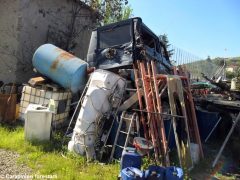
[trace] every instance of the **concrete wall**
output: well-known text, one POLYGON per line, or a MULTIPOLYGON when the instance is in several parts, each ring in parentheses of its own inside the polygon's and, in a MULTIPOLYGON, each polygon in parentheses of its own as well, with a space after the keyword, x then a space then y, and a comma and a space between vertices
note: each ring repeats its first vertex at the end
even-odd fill
MULTIPOLYGON (((8 24, 10 27, 14 26, 16 30, 14 31, 16 37, 9 40, 5 37, 1 38, 2 34, 0 31, 0 45, 8 43, 11 48, 14 49, 18 58, 8 57, 14 63, 14 73, 7 80, 3 79, 5 81, 15 81, 19 83, 26 82, 33 74, 31 61, 34 51, 41 45, 48 42, 55 44, 57 44, 53 37, 58 38, 63 34, 67 32, 70 26, 72 18, 72 0, 51 0, 4 0, 4 6, 11 7, 11 11, 4 8, 1 3, 0 10, 0 29, 8 24), (18 78, 14 78, 14 74, 18 78), (3 44, 1 42, 3 38, 3 44)), ((77 26, 81 31, 75 39, 76 43, 76 47, 73 50, 74 54, 84 60, 86 56, 92 28, 95 24, 95 19, 88 8, 82 7, 80 11, 80 16, 78 16, 75 22, 75 27, 77 26)), ((0 66, 2 66, 2 56, 0 53, 0 66)), ((4 71, 5 76, 11 73, 4 71)), ((1 81, 1 74, 0 79, 1 81)))
POLYGON ((17 29, 18 21, 18 13, 19 1, 17 0, 1 0, 0 9, 0 80, 7 82, 11 81, 15 82, 15 73, 16 69, 17 59, 15 56, 18 48, 18 33, 17 29))

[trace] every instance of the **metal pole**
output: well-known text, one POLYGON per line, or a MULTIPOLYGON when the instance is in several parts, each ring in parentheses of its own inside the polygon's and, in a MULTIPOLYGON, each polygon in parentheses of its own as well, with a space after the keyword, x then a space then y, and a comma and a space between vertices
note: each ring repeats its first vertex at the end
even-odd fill
MULTIPOLYGON (((144 93, 144 97, 146 105, 147 111, 153 112, 151 111, 153 111, 152 107, 151 100, 149 97, 149 90, 150 86, 148 81, 147 83, 146 76, 147 75, 146 73, 145 64, 143 62, 139 62, 140 71, 141 73, 144 93)), ((148 119, 150 133, 151 135, 154 148, 155 156, 156 161, 159 162, 159 148, 157 142, 157 138, 156 140, 157 135, 155 133, 154 129, 156 129, 154 121, 152 114, 148 113, 147 115, 148 119)))
MULTIPOLYGON (((160 132, 162 143, 163 154, 165 161, 165 165, 168 166, 170 165, 170 161, 168 151, 168 143, 166 137, 164 123, 162 117, 160 116, 159 120, 160 132)), ((159 90, 157 81, 156 76, 156 66, 154 62, 152 61, 151 63, 154 83, 155 93, 157 104, 157 111, 160 113, 162 113, 162 106, 161 97, 159 97, 159 90)))
MULTIPOLYGON (((143 110, 143 106, 142 97, 140 90, 140 87, 139 87, 142 82, 143 81, 140 81, 139 73, 139 69, 138 62, 136 62, 133 64, 134 72, 135 82, 137 90, 138 99, 139 103, 139 106, 140 110, 143 110)), ((147 126, 145 121, 144 116, 142 112, 140 112, 140 120, 143 126, 144 133, 144 137, 148 140, 149 140, 149 137, 147 131, 148 133, 147 128, 147 126)))
POLYGON ((221 120, 222 119, 221 116, 211 131, 207 137, 206 136, 205 142, 207 142, 207 141, 217 126, 221 120))
POLYGON ((235 121, 234 123, 233 121, 233 124, 227 136, 224 141, 224 142, 221 147, 220 150, 217 155, 212 165, 212 168, 214 168, 220 157, 228 141, 230 137, 233 132, 233 131, 237 124, 240 118, 240 111, 235 121))
POLYGON ((184 118, 182 119, 186 118, 183 116, 175 115, 164 113, 155 112, 151 112, 144 110, 136 109, 132 109, 133 111, 137 111, 147 113, 158 114, 162 116, 167 116, 179 118, 184 118))

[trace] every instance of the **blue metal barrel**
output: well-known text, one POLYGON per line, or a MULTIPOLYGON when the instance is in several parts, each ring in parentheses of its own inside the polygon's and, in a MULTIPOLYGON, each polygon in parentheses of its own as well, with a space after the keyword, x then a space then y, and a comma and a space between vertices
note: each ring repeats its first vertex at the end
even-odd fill
POLYGON ((51 44, 44 44, 37 49, 33 56, 32 62, 37 71, 43 75, 49 78, 63 87, 67 89, 69 89, 74 93, 84 88, 85 85, 87 80, 87 66, 88 64, 84 61, 65 51, 51 44))

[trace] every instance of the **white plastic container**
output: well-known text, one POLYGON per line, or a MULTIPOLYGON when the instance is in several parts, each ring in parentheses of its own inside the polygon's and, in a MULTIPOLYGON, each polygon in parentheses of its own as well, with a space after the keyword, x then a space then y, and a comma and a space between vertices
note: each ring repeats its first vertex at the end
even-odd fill
POLYGON ((232 91, 236 90, 236 88, 237 78, 233 78, 231 81, 231 90, 234 90, 232 91))
POLYGON ((124 79, 118 75, 108 71, 102 70, 98 70, 91 74, 90 80, 89 87, 84 98, 78 117, 74 130, 72 138, 68 145, 68 149, 77 153, 81 155, 87 154, 88 159, 94 159, 95 153, 93 153, 93 146, 94 148, 97 132, 96 125, 98 121, 103 115, 105 113, 109 111, 111 107, 118 103, 114 102, 109 102, 109 98, 113 93, 122 94, 124 91, 125 83, 125 79, 124 79))
POLYGON ((45 140, 49 140, 50 138, 51 127, 52 117, 52 112, 47 108, 40 105, 33 104, 29 104, 29 105, 26 110, 25 115, 25 125, 24 129, 25 137, 26 140, 38 140, 40 141, 45 140))
POLYGON ((239 78, 233 78, 231 81, 231 90, 234 91, 240 91, 240 82, 239 78))

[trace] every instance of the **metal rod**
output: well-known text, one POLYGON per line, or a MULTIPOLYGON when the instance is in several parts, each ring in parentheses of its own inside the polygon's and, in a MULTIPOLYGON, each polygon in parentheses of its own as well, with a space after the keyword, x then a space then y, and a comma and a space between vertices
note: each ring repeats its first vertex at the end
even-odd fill
POLYGON ((124 90, 132 92, 136 92, 138 90, 136 89, 131 88, 127 88, 124 90))
MULTIPOLYGON (((152 111, 152 107, 150 102, 150 98, 148 96, 149 89, 149 85, 145 77, 146 77, 147 74, 146 73, 145 67, 143 62, 139 62, 139 65, 142 78, 144 94, 144 97, 146 105, 147 110, 151 112, 152 111)), ((147 115, 150 129, 150 133, 151 135, 154 148, 155 158, 158 163, 159 161, 159 151, 158 146, 156 142, 157 142, 156 135, 154 131, 154 129, 157 127, 154 127, 154 123, 151 121, 153 120, 152 115, 148 113, 147 115)))
MULTIPOLYGON (((167 141, 163 139, 161 135, 161 125, 159 121, 159 120, 163 119, 158 115, 160 114, 154 114, 153 118, 153 122, 155 125, 153 126, 157 127, 153 130, 156 135, 158 147, 159 147, 159 154, 161 154, 165 162, 165 159, 164 154, 165 156, 164 149, 164 144, 162 147, 162 142, 163 144, 167 141)), ((158 93, 155 93, 156 91, 154 84, 154 81, 150 81, 149 86, 150 84, 150 88, 151 96, 150 98, 152 102, 152 107, 154 112, 158 111, 157 110, 157 107, 156 102, 158 98, 158 96, 154 96, 158 93)), ((153 73, 150 62, 147 62, 147 64, 148 74, 153 77, 153 73)))
POLYGON ((128 126, 128 130, 126 140, 124 146, 124 151, 127 146, 129 141, 129 137, 132 129, 133 121, 135 120, 136 121, 135 117, 136 119, 136 111, 132 116, 129 127, 128 126))
POLYGON ((115 150, 118 139, 119 133, 122 126, 123 118, 125 116, 126 112, 124 110, 121 115, 121 117, 118 127, 114 141, 112 148, 111 154, 110 155, 109 162, 112 162, 113 157, 115 150))
MULTIPOLYGON (((160 116, 159 122, 161 138, 163 147, 162 146, 163 152, 163 157, 165 160, 165 164, 166 166, 170 166, 170 161, 168 151, 168 142, 166 138, 164 123, 162 118, 160 114, 157 115, 160 116)), ((157 103, 157 108, 158 112, 162 113, 162 107, 161 96, 158 95, 159 91, 156 76, 156 71, 155 67, 157 66, 155 64, 152 60, 151 64, 153 77, 154 86, 155 90, 155 94, 157 103)))
POLYGON ((169 116, 179 118, 183 118, 183 119, 186 117, 182 116, 169 114, 156 112, 151 112, 144 110, 136 109, 132 109, 133 111, 137 111, 147 113, 158 114, 164 116, 169 116))
POLYGON ((83 98, 87 90, 90 83, 91 78, 90 78, 87 83, 83 91, 79 100, 72 116, 66 131, 63 137, 62 142, 62 147, 64 142, 64 141, 67 134, 69 130, 73 120, 76 114, 76 112, 77 112, 83 98))
POLYGON ((159 95, 159 97, 161 97, 163 93, 164 93, 167 88, 167 83, 161 91, 159 95))
MULTIPOLYGON (((139 108, 142 110, 143 109, 142 94, 140 91, 140 86, 139 88, 140 84, 139 73, 137 72, 139 72, 138 68, 138 64, 136 61, 133 65, 134 71, 135 83, 137 90, 138 99, 139 103, 139 108)), ((140 120, 143 126, 144 133, 144 137, 148 140, 149 140, 149 137, 147 133, 147 128, 144 117, 143 113, 141 112, 140 116, 140 120)))
POLYGON ((194 103, 192 95, 190 88, 189 79, 187 78, 185 79, 186 85, 186 89, 188 90, 187 94, 189 105, 190 105, 191 115, 192 118, 188 120, 192 120, 194 132, 196 141, 199 146, 200 150, 200 154, 202 158, 204 158, 203 147, 202 149, 202 144, 199 132, 197 121, 195 109, 194 103))
POLYGON ((212 165, 212 168, 214 168, 220 157, 228 141, 230 137, 233 132, 233 131, 237 124, 240 118, 240 111, 235 121, 234 123, 233 121, 233 124, 229 132, 222 145, 214 161, 212 165))
POLYGON ((206 143, 207 141, 217 126, 221 120, 223 118, 220 117, 216 124, 215 124, 213 128, 206 138, 205 141, 206 143))
MULTIPOLYGON (((161 74, 157 74, 156 77, 158 79, 166 79, 168 75, 161 74)), ((179 75, 181 76, 178 75, 181 80, 186 80, 187 78, 188 77, 184 76, 179 75)), ((148 79, 153 78, 151 76, 147 75, 146 74, 146 79, 148 79)))

